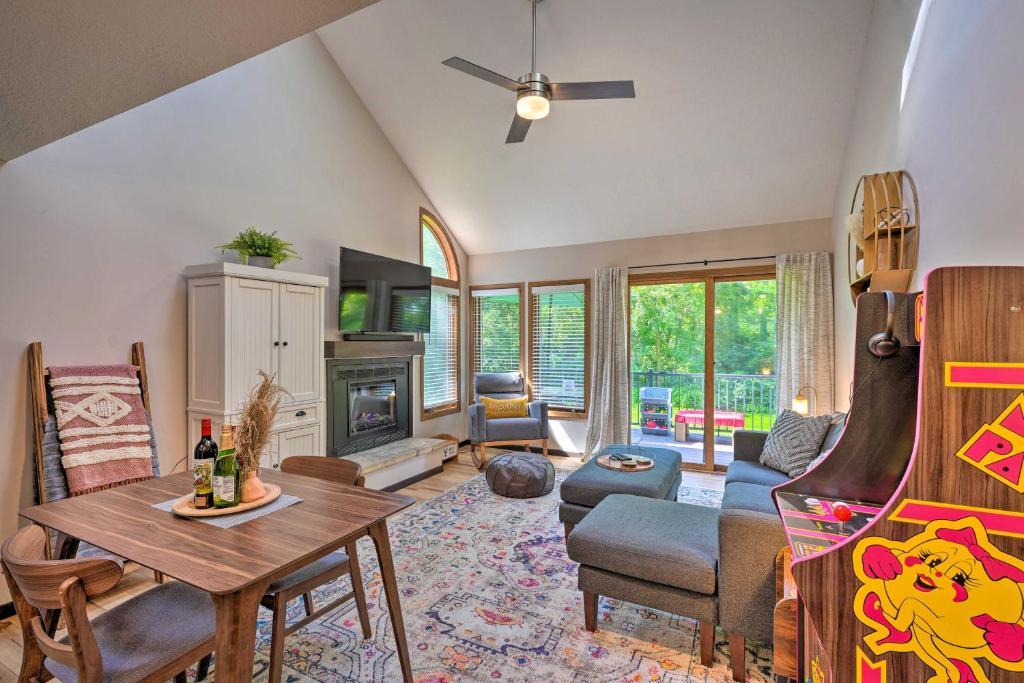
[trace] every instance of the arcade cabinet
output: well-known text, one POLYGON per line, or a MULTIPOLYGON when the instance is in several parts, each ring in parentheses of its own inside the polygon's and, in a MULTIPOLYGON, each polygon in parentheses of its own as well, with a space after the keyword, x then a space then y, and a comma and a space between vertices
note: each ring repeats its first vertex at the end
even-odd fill
POLYGON ((868 335, 867 320, 884 295, 867 293, 859 298, 854 390, 846 431, 819 467, 773 491, 789 537, 793 558, 792 571, 802 608, 799 643, 800 679, 817 683, 854 681, 858 683, 1001 683, 1024 680, 1024 310, 1024 267, 959 267, 934 270, 927 278, 922 302, 911 295, 885 295, 888 336, 868 335), (910 376, 917 359, 916 339, 920 339, 920 379, 915 420, 906 418, 915 401, 901 381, 876 381, 885 363, 905 363, 910 376))

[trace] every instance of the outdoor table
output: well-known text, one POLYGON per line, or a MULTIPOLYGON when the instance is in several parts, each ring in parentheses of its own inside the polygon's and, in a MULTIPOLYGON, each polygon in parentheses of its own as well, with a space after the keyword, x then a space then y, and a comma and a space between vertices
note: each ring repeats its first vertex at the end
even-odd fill
MULTIPOLYGON (((688 438, 688 430, 690 425, 704 427, 705 415, 703 408, 695 410, 678 410, 675 415, 675 440, 685 442, 688 438)), ((745 418, 743 413, 732 411, 724 411, 714 410, 713 415, 713 421, 714 427, 729 427, 742 429, 745 425, 745 418)))

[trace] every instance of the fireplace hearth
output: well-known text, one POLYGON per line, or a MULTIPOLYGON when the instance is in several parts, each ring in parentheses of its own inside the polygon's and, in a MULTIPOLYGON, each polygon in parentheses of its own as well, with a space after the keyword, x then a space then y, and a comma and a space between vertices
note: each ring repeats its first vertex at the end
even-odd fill
POLYGON ((327 443, 329 455, 340 457, 409 437, 411 433, 410 404, 410 358, 359 358, 355 359, 328 359, 327 364, 328 398, 327 443))

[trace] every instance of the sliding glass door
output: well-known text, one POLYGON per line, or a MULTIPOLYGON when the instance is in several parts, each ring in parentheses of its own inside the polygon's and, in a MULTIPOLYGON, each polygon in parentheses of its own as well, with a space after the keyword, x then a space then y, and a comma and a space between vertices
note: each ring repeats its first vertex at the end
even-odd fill
POLYGON ((631 336, 632 390, 631 435, 633 443, 671 448, 680 451, 685 467, 705 470, 724 469, 733 458, 733 434, 736 429, 768 429, 775 420, 775 283, 773 270, 769 267, 683 273, 662 273, 631 276, 631 336))

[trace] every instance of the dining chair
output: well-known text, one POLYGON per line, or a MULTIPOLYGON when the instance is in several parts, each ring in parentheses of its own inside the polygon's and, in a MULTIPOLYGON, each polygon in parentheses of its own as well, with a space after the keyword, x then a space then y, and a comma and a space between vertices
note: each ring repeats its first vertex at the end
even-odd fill
POLYGON ((19 681, 38 683, 51 675, 66 683, 162 682, 173 677, 176 683, 185 683, 187 667, 215 650, 215 610, 209 595, 181 582, 163 583, 90 619, 85 602, 114 588, 123 576, 123 561, 109 557, 56 560, 47 559, 47 535, 41 526, 28 526, 7 539, 0 549, 0 560, 22 629, 23 653, 19 681), (43 626, 43 617, 56 610, 62 611, 68 634, 59 640, 43 626))
MULTIPOLYGON (((351 542, 343 551, 336 551, 272 583, 260 603, 273 612, 269 678, 270 683, 279 683, 281 679, 284 642, 285 638, 298 629, 354 598, 364 639, 371 638, 371 629, 355 542, 351 542), (312 590, 347 574, 351 577, 352 590, 318 609, 314 606, 312 590), (305 617, 289 626, 286 620, 288 603, 299 596, 303 598, 305 617)), ((281 462, 280 471, 348 485, 363 486, 365 481, 360 464, 344 458, 317 456, 291 456, 281 462)))

